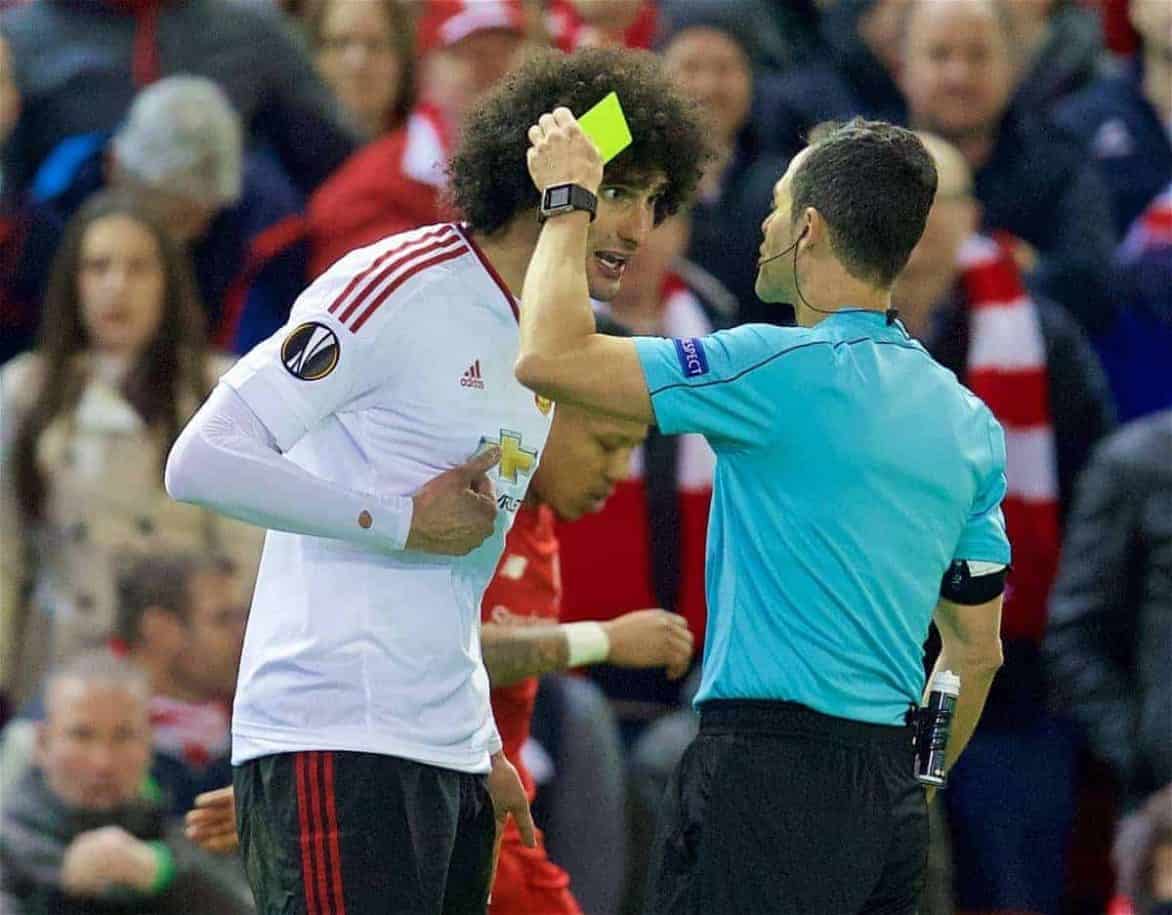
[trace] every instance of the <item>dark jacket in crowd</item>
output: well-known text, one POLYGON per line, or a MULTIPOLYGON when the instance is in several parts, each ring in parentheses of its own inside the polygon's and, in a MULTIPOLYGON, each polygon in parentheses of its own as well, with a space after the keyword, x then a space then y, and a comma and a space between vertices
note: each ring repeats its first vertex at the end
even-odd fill
MULTIPOLYGON (((792 310, 787 307, 761 304, 754 290, 762 235, 761 226, 772 208, 773 187, 786 170, 787 161, 775 155, 759 152, 750 127, 738 143, 724 176, 722 191, 718 200, 707 201, 698 200, 694 203, 690 245, 686 257, 715 277, 735 298, 738 304, 736 323, 792 323, 792 310)), ((711 315, 718 327, 725 323, 720 315, 711 315)))
POLYGON ((1102 31, 1098 12, 1071 2, 1056 7, 1050 18, 1048 35, 1038 51, 1027 74, 1015 91, 1014 102, 1025 111, 1047 111, 1064 98, 1088 86, 1099 75, 1102 50, 1102 31))
MULTIPOLYGON (((1049 407, 1055 442, 1060 518, 1064 520, 1072 501, 1077 480, 1095 445, 1114 428, 1114 407, 1106 377, 1084 332, 1061 307, 1046 300, 1035 297, 1046 356, 1049 392, 1049 407)), ((1039 648, 1032 640, 1007 640, 1004 645, 1005 664, 995 680, 981 722, 982 728, 1011 729, 1037 715, 1044 706, 1045 690, 1039 648)), ((964 379, 970 341, 967 311, 959 292, 937 312, 930 338, 924 341, 930 353, 943 365, 964 379)))
POLYGON ((166 828, 159 808, 149 800, 108 813, 82 812, 69 809, 51 792, 39 770, 31 768, 23 779, 6 792, 0 830, 0 914, 5 915, 190 915, 201 913, 221 915, 246 915, 253 911, 243 884, 234 883, 221 861, 215 861, 166 828), (99 899, 66 896, 60 885, 62 863, 68 846, 82 833, 115 824, 143 841, 163 841, 173 854, 177 873, 169 888, 156 895, 136 893, 124 888, 112 890, 99 899))
POLYGON ((1113 284, 1122 307, 1115 325, 1096 339, 1096 345, 1111 382, 1122 419, 1130 419, 1172 407, 1172 294, 1172 185, 1171 181, 1167 190, 1156 198, 1133 226, 1120 248, 1113 284))
POLYGON ((1092 334, 1110 324, 1114 308, 1108 282, 1116 241, 1107 189, 1076 139, 1040 120, 1011 107, 1003 119, 992 154, 975 175, 975 192, 983 208, 983 231, 1006 231, 1030 244, 1039 254, 1039 262, 1029 279, 1032 292, 1062 304, 1092 334))
POLYGON ((1120 73, 1100 79, 1056 108, 1053 118, 1085 143, 1110 192, 1116 231, 1120 236, 1131 226, 1152 200, 1172 182, 1172 139, 1159 114, 1144 95, 1142 87, 1143 72, 1141 61, 1135 60, 1127 64, 1120 73))
POLYGON ((4 177, 11 190, 20 190, 31 180, 44 158, 68 136, 115 130, 140 88, 165 76, 184 73, 209 77, 224 89, 253 140, 271 147, 302 192, 308 194, 354 151, 358 140, 335 119, 333 98, 275 18, 248 4, 224 0, 40 0, 15 6, 0 17, 0 30, 9 43, 17 85, 23 99, 20 119, 4 150, 4 177))
MULTIPOLYGON (((308 281, 308 244, 305 227, 303 197, 267 153, 253 152, 245 155, 241 199, 217 213, 205 234, 191 248, 193 268, 213 341, 221 348, 244 353, 284 324, 292 304, 308 281)), ((34 179, 27 221, 33 229, 23 248, 19 269, 12 282, 34 301, 39 301, 45 290, 52 258, 69 219, 88 197, 105 186, 104 159, 109 135, 95 134, 71 139, 52 152, 34 179)))
POLYGON ((1062 562, 1051 600, 1049 626, 1044 646, 1053 691, 1065 707, 1084 726, 1093 750, 1113 767, 1125 784, 1127 800, 1134 803, 1172 781, 1172 480, 1172 411, 1165 411, 1126 425, 1097 449, 1079 484, 1078 494, 1068 526, 1062 562))
POLYGON ((787 156, 793 156, 805 146, 805 138, 812 127, 827 120, 845 120, 856 115, 898 123, 906 123, 907 113, 905 101, 890 72, 858 35, 858 21, 871 5, 871 0, 842 0, 824 11, 821 26, 822 47, 818 56, 784 74, 776 80, 772 92, 773 106, 762 123, 769 126, 769 142, 787 156))

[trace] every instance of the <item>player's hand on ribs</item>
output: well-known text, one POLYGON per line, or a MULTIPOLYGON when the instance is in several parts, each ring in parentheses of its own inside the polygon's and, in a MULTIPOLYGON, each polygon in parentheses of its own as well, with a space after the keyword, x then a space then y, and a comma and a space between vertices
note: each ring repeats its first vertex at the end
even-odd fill
POLYGON ((608 663, 621 667, 638 668, 664 667, 669 679, 677 679, 687 672, 694 650, 694 638, 682 616, 660 609, 646 609, 628 613, 603 624, 610 642, 608 663))
POLYGON ((527 154, 529 173, 539 191, 550 186, 567 183, 577 184, 596 194, 603 176, 603 161, 595 145, 584 133, 572 113, 566 107, 560 107, 549 113, 543 114, 536 125, 529 127, 528 136, 531 146, 527 154))
POLYGON ((481 545, 493 532, 497 510, 494 488, 486 473, 500 460, 500 449, 494 446, 478 454, 465 463, 442 473, 424 485, 413 497, 414 506, 410 532, 406 544, 408 549, 446 555, 464 555, 481 545))

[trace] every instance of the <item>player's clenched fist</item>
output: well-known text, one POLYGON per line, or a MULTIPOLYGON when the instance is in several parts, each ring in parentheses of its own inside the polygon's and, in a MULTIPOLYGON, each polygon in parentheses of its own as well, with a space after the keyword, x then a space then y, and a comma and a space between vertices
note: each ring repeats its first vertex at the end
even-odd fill
POLYGON ((410 531, 406 544, 408 549, 446 555, 464 555, 481 545, 493 533, 497 509, 494 488, 486 473, 500 460, 500 448, 492 447, 474 457, 464 464, 442 473, 423 486, 413 497, 414 505, 410 531))
POLYGON ((542 115, 537 124, 529 128, 528 136, 531 146, 527 154, 528 169, 536 188, 540 191, 553 185, 571 183, 579 185, 596 194, 601 183, 603 172, 603 161, 594 144, 584 133, 573 115, 567 108, 559 107, 552 112, 542 115))
POLYGON ((648 609, 628 613, 604 624, 610 645, 607 661, 615 666, 634 668, 665 667, 668 679, 677 679, 687 672, 693 654, 694 640, 685 620, 680 615, 660 609, 648 609))

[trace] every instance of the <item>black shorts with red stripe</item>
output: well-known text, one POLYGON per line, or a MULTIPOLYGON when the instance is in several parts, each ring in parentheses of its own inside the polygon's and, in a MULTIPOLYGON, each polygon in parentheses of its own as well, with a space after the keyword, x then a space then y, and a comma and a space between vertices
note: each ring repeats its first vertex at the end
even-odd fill
POLYGON ((260 915, 481 915, 487 908, 496 820, 484 777, 378 754, 319 751, 266 756, 245 763, 234 770, 237 823, 244 863, 260 915))

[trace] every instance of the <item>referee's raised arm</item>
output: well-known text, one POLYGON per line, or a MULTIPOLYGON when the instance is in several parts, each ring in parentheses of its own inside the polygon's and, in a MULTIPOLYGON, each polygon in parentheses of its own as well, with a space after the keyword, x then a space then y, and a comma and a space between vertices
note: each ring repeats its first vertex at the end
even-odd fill
MULTIPOLYGON (((596 334, 586 269, 589 226, 595 214, 585 209, 568 208, 553 213, 547 204, 555 189, 580 189, 597 200, 603 177, 603 160, 568 108, 556 108, 529 129, 528 168, 537 190, 543 194, 544 223, 524 280, 520 318, 520 349, 515 369, 518 381, 546 398, 578 404, 646 424, 654 420, 648 391, 633 340, 596 334)), ((633 221, 645 223, 627 234, 645 236, 654 219, 654 197, 647 195, 633 221)))

